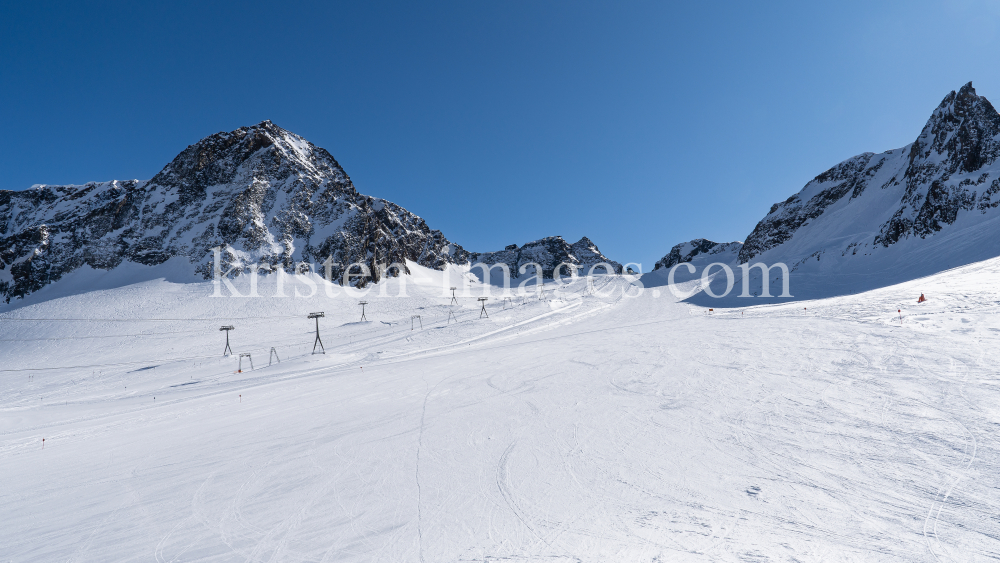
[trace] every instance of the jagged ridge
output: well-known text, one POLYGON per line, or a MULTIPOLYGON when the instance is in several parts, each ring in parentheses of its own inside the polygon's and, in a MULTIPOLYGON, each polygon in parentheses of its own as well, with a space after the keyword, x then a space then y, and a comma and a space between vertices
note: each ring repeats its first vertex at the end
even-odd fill
MULTIPOLYGON (((934 111, 916 140, 905 147, 879 154, 865 153, 842 162, 814 178, 797 194, 775 205, 747 238, 738 256, 741 263, 786 243, 812 221, 827 212, 833 205, 858 199, 872 190, 890 190, 892 205, 874 226, 877 233, 869 242, 886 248, 908 237, 926 237, 955 222, 961 211, 979 210, 984 213, 1000 205, 1000 173, 991 169, 1000 154, 1000 116, 987 99, 977 95, 970 82, 957 91, 950 92, 934 111), (987 184, 992 177, 992 182, 979 193, 979 187, 987 184)), ((860 241, 853 240, 841 250, 854 252, 860 241)), ((870 225, 858 224, 858 232, 865 232, 870 225)), ((858 209, 854 216, 871 211, 858 209)))
POLYGON ((741 242, 719 243, 700 238, 675 245, 670 252, 655 264, 654 271, 664 268, 668 269, 680 263, 690 262, 698 256, 712 256, 723 257, 727 263, 736 256, 742 246, 741 242))
MULTIPOLYGON (((509 245, 502 251, 471 254, 469 258, 474 263, 483 263, 488 265, 503 264, 507 266, 512 277, 518 277, 522 266, 531 263, 536 263, 541 266, 543 278, 552 279, 561 263, 580 266, 579 274, 586 275, 592 267, 599 264, 607 264, 612 267, 610 272, 603 265, 594 269, 595 273, 620 273, 622 268, 621 264, 607 258, 589 238, 584 237, 571 245, 560 236, 553 236, 526 243, 519 247, 515 244, 509 245)), ((572 275, 568 268, 564 266, 558 274, 562 276, 572 275)), ((534 268, 526 268, 525 275, 534 275, 534 268)))
POLYGON ((254 126, 212 135, 187 148, 150 181, 117 181, 68 186, 37 186, 25 191, 0 191, 0 296, 5 302, 28 294, 85 265, 110 270, 125 261, 154 266, 176 256, 187 258, 206 279, 212 275, 212 247, 228 247, 223 268, 238 273, 257 264, 290 270, 300 261, 320 263, 332 257, 331 275, 339 278, 348 264, 360 262, 372 268, 372 276, 359 279, 363 285, 384 271, 375 264, 405 263, 406 259, 433 268, 468 261, 468 252, 428 227, 422 219, 392 202, 359 194, 346 173, 328 152, 266 120, 254 126))

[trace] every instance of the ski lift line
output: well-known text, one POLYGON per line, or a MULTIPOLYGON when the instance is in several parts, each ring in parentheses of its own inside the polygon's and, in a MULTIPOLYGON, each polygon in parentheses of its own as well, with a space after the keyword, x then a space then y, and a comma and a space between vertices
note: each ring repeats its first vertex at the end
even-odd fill
MULTIPOLYGON (((318 374, 329 374, 352 372, 355 365, 357 365, 358 361, 351 361, 334 365, 300 372, 264 382, 260 382, 260 384, 269 384, 281 380, 303 378, 318 374)), ((416 351, 391 358, 387 358, 386 361, 381 361, 379 365, 388 365, 406 362, 407 360, 402 357, 425 352, 441 351, 445 348, 454 348, 459 345, 466 343, 468 341, 462 341, 454 344, 423 350, 416 351)), ((504 332, 510 328, 529 322, 536 321, 543 317, 547 317, 560 311, 553 311, 508 327, 472 339, 477 340, 499 333, 504 332)), ((429 358, 438 354, 432 354, 424 358, 429 358)), ((660 322, 669 322, 669 320, 665 320, 660 322)), ((419 357, 415 359, 425 359, 419 357)))
MULTIPOLYGON (((297 374, 293 377, 303 377, 317 373, 326 373, 346 371, 348 366, 353 366, 357 362, 347 362, 339 365, 328 366, 315 370, 311 370, 297 374)), ((511 326, 483 335, 472 338, 473 341, 498 334, 506 331, 511 328, 542 319, 549 316, 559 311, 554 311, 531 319, 526 320, 511 326)), ((429 352, 436 352, 440 353, 449 348, 468 342, 469 341, 462 341, 452 345, 448 345, 432 348, 428 350, 421 350, 401 355, 402 356, 409 356, 429 352)), ((403 360, 398 356, 392 359, 386 358, 391 363, 396 363, 403 360)), ((605 306, 610 306, 621 300, 621 296, 613 302, 605 306)), ((375 342, 366 343, 370 345, 376 344, 375 342)), ((670 322, 668 321, 655 321, 658 322, 670 322)), ((593 312, 588 312, 584 314, 589 314, 593 312)), ((473 314, 469 311, 469 315, 473 314)))
MULTIPOLYGON (((428 349, 414 351, 387 358, 378 363, 383 366, 409 362, 413 360, 430 359, 448 351, 456 349, 463 344, 469 343, 505 332, 512 328, 536 321, 576 306, 572 306, 540 315, 501 329, 466 340, 428 349)), ((676 319, 665 319, 656 321, 607 328, 535 340, 530 343, 565 338, 595 332, 602 332, 651 324, 672 322, 676 319)), ((299 373, 294 377, 304 377, 318 373, 339 373, 348 371, 348 366, 353 370, 354 361, 336 366, 331 366, 299 373)), ((483 347, 479 347, 480 350, 488 350, 525 344, 523 343, 510 343, 483 347)), ((580 315, 590 314, 595 311, 586 311, 580 315)), ((604 305, 608 307, 615 303, 604 305)))
MULTIPOLYGON (((299 315, 278 315, 274 316, 236 317, 196 318, 33 318, 11 317, 0 317, 0 321, 39 322, 192 322, 201 321, 208 322, 283 319, 297 319, 299 315)), ((569 291, 569 293, 582 293, 586 288, 569 291)), ((607 280, 601 287, 605 287, 614 280, 607 280)))
MULTIPOLYGON (((370 335, 374 337, 382 336, 386 336, 386 328, 378 327, 368 329, 364 329, 352 332, 352 336, 357 337, 366 335, 370 335)), ((471 316, 472 312, 461 311, 457 314, 463 316, 467 314, 471 316)), ((430 319, 431 324, 437 322, 438 317, 430 319)), ((443 314, 440 318, 443 321, 449 318, 443 314)), ((336 328, 343 328, 344 325, 342 325, 336 328)), ((346 343, 345 345, 350 345, 350 343, 346 343)), ((392 330, 390 326, 390 331, 392 330)))
MULTIPOLYGON (((0 342, 36 342, 56 340, 82 340, 98 338, 125 338, 137 336, 147 337, 148 336, 156 336, 176 334, 198 334, 204 331, 199 330, 179 330, 168 332, 153 332, 129 334, 111 334, 92 336, 60 336, 45 338, 6 338, 0 339, 0 342)), ((299 318, 297 317, 272 317, 275 318, 299 318)), ((266 317, 251 317, 254 318, 268 318, 266 317)), ((14 319, 17 320, 29 320, 27 319, 14 319)), ((42 319, 33 319, 37 321, 42 319)), ((45 319, 48 320, 56 320, 54 319, 45 319)))
MULTIPOLYGON (((358 338, 353 341, 344 342, 335 347, 353 351, 368 348, 376 345, 381 344, 401 338, 397 332, 391 330, 387 332, 383 330, 373 329, 360 334, 367 335, 371 335, 364 338, 358 338)), ((441 322, 441 326, 447 326, 447 317, 432 318, 430 326, 436 326, 438 322, 441 322)), ((475 314, 471 311, 463 311, 455 317, 470 318, 475 314)), ((454 311, 449 310, 449 314, 454 314, 454 311)), ((456 322, 460 322, 458 318, 454 318, 456 322)), ((412 331, 404 331, 408 334, 412 331)), ((354 336, 360 336, 356 332, 354 336)))
MULTIPOLYGON (((105 364, 95 364, 75 366, 48 367, 40 368, 0 369, 0 372, 11 372, 44 371, 62 369, 75 369, 105 367, 118 367, 159 362, 165 363, 218 357, 214 355, 208 355, 206 356, 199 356, 163 359, 158 359, 119 363, 105 364)), ((269 339, 268 344, 292 344, 299 341, 299 337, 292 337, 276 341, 269 339)), ((362 340, 356 343, 361 344, 360 348, 364 348, 376 344, 376 342, 362 340)), ((335 348, 353 348, 355 344, 350 342, 336 345, 335 348)), ((471 318, 472 312, 463 312, 462 317, 468 316, 471 318)), ((250 348, 251 351, 258 348, 250 348)), ((265 349, 265 346, 260 349, 265 349)))
MULTIPOLYGON (((391 340, 401 338, 400 334, 395 331, 377 328, 358 333, 354 333, 354 341, 343 342, 334 346, 335 349, 345 349, 353 351, 358 349, 362 349, 391 340)), ((447 316, 443 316, 433 318, 428 326, 435 326, 439 323, 445 327, 447 323, 447 316)), ((460 318, 474 319, 475 311, 460 311, 456 316, 460 318)), ((283 343, 286 342, 299 342, 298 336, 278 341, 270 340, 269 342, 283 343)), ((412 331, 401 331, 408 334, 412 331)))
MULTIPOLYGON (((160 332, 125 334, 105 335, 62 337, 33 338, 23 339, 0 339, 0 342, 24 342, 47 341, 77 340, 84 339, 118 338, 137 337, 148 337, 164 335, 189 334, 196 334, 204 331, 199 330, 193 331, 182 331, 160 332)), ((32 320, 59 321, 67 319, 0 319, 1 320, 32 320)), ((255 319, 282 318, 299 318, 297 317, 283 317, 251 317, 255 319)), ((165 319, 148 319, 151 320, 167 320, 165 319)), ((240 320, 240 318, 232 318, 236 320, 240 320)), ((97 320, 107 320, 105 319, 94 319, 97 320)), ((142 319, 134 319, 138 321, 142 319)), ((244 320, 249 318, 243 318, 244 320)))
MULTIPOLYGON (((374 328, 352 333, 354 336, 369 335, 373 337, 388 337, 392 334, 386 334, 385 329, 379 328, 374 328)), ((457 317, 471 317, 474 313, 471 311, 462 310, 455 314, 453 309, 449 309, 449 314, 453 314, 457 317)), ((443 315, 439 317, 433 317, 428 321, 432 324, 430 326, 438 322, 446 323, 448 316, 443 315)), ((357 343, 365 342, 364 340, 358 339, 357 343)), ((345 343, 344 345, 353 345, 353 343, 345 343)))
MULTIPOLYGON (((577 303, 514 323, 486 333, 477 335, 467 339, 426 349, 406 352, 392 356, 388 356, 387 359, 393 359, 431 352, 439 353, 462 345, 480 341, 486 338, 504 333, 516 328, 521 327, 540 320, 566 311, 581 306, 577 303)), ((594 311, 588 311, 584 314, 589 314, 594 311)))
MULTIPOLYGON (((440 353, 448 349, 478 341, 491 336, 506 332, 513 328, 517 328, 561 312, 577 307, 581 303, 576 303, 565 307, 537 316, 526 319, 505 327, 461 341, 432 348, 407 352, 394 356, 390 356, 385 359, 390 359, 406 357, 416 354, 421 354, 431 352, 440 353)), ((619 297, 610 303, 605 302, 603 307, 596 310, 586 311, 569 318, 575 318, 584 315, 589 315, 594 313, 599 310, 613 306, 624 297, 620 294, 619 297)))
MULTIPOLYGON (((381 336, 385 338, 392 336, 379 331, 378 328, 363 332, 363 334, 371 334, 375 337, 381 336)), ((346 343, 342 346, 348 346, 353 347, 359 344, 375 344, 371 341, 358 340, 358 342, 350 343, 346 343)), ((456 316, 473 318, 474 311, 468 311, 462 310, 456 316)), ((443 322, 446 327, 448 317, 441 316, 439 321, 436 317, 431 322, 436 325, 439 322, 443 322)), ((601 289, 615 282, 615 279, 608 279, 599 287, 601 289)), ((623 295, 619 295, 608 304, 612 305, 616 304, 623 299, 623 295)), ((449 315, 454 314, 453 310, 449 309, 449 315)), ((568 292, 571 293, 577 293, 580 291, 568 292)), ((454 319, 459 323, 458 318, 454 319)))
MULTIPOLYGON (((195 356, 175 358, 158 359, 128 362, 105 364, 90 364, 86 365, 34 368, 0 369, 0 372, 16 372, 39 371, 61 370, 106 367, 117 367, 153 363, 158 362, 167 363, 200 359, 217 358, 217 355, 208 355, 204 356, 195 356)), ((629 326, 641 326, 647 324, 654 324, 667 321, 655 321, 648 323, 642 323, 634 325, 623 325, 623 328, 629 326)), ((301 318, 297 316, 279 317, 249 317, 254 319, 263 318, 301 318)), ((278 341, 278 343, 293 342, 298 341, 298 337, 278 341)), ((336 347, 351 346, 350 342, 336 347)), ((622 299, 621 295, 613 302, 616 303, 622 299)), ((62 319, 43 319, 46 320, 64 320, 62 319)), ((466 316, 464 310, 462 316, 466 316)), ((474 313, 468 312, 468 316, 474 313)), ((252 348, 249 350, 254 350, 259 348, 252 348)), ((588 334, 586 332, 579 334, 588 334)), ((274 343, 273 339, 270 343, 274 343)))
MULTIPOLYGON (((265 381, 257 382, 261 385, 274 383, 278 381, 303 378, 318 374, 327 374, 351 372, 360 360, 355 360, 333 365, 304 371, 265 381)), ((469 340, 464 340, 456 343, 423 350, 418 350, 396 356, 380 361, 380 365, 389 365, 408 361, 403 357, 429 352, 436 352, 438 353, 414 359, 421 359, 433 357, 447 349, 453 349, 462 344, 467 344, 469 340)), ((471 340, 478 340, 504 332, 514 327, 539 320, 565 310, 566 308, 549 312, 544 314, 486 334, 475 337, 471 340)), ((308 357, 307 353, 295 357, 308 357)), ((671 322, 669 319, 658 322, 671 322)), ((575 308, 575 304, 567 308, 575 308)))
MULTIPOLYGON (((269 384, 288 379, 296 379, 324 372, 328 374, 348 371, 347 367, 353 367, 357 362, 347 362, 330 366, 319 369, 276 377, 266 377, 256 382, 259 385, 269 384)), ((672 319, 663 319, 665 320, 654 321, 601 329, 547 338, 538 341, 544 341, 572 337, 577 335, 632 327, 667 322, 671 322, 672 319)), ((505 348, 516 344, 499 344, 501 345, 488 346, 480 349, 488 349, 505 348)), ((207 356, 203 357, 183 358, 169 360, 158 360, 161 361, 182 361, 190 359, 194 359, 211 358, 216 356, 207 356)), ((393 364, 408 361, 401 358, 390 360, 385 364, 393 364)), ((145 362, 130 362, 121 364, 110 364, 113 365, 132 365, 145 362)), ((209 395, 217 395, 222 393, 231 392, 231 390, 215 392, 209 395)), ((292 357, 304 357, 309 354, 300 354, 292 357)), ((30 371, 28 370, 0 370, 1 371, 30 371)), ((611 305, 621 300, 621 296, 613 302, 611 305)), ((213 374, 221 377, 227 374, 213 374)), ((176 399, 170 402, 176 402, 184 399, 176 399)), ((47 368, 50 369, 70 369, 68 368, 47 368)), ((429 356, 424 357, 429 358, 438 354, 433 354, 429 356)), ((423 359, 418 357, 413 359, 423 359)), ((537 320, 537 318, 528 320, 537 320)), ((546 314, 543 317, 550 315, 546 314)), ((217 382, 217 379, 212 380, 217 382)), ((479 338, 473 339, 478 340, 479 338)))

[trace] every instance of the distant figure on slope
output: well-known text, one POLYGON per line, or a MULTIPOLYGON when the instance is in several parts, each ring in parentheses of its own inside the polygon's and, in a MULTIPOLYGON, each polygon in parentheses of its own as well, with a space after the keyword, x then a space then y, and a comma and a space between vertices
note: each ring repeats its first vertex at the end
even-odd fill
POLYGON ((917 302, 920 303, 926 301, 925 295, 921 293, 920 297, 919 297, 917 302))

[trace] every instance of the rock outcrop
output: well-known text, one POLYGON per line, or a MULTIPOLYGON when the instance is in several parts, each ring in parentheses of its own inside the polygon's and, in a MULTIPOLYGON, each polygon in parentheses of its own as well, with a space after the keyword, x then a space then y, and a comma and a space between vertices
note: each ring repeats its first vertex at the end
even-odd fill
MULTIPOLYGON (((560 236, 553 236, 526 243, 519 247, 515 244, 509 245, 502 251, 470 254, 469 258, 472 263, 481 263, 489 265, 506 264, 512 278, 519 276, 521 267, 531 263, 535 263, 541 266, 543 278, 552 279, 561 264, 576 266, 579 275, 586 275, 594 267, 594 273, 621 273, 622 265, 606 257, 589 238, 584 237, 571 245, 560 236)), ((564 265, 557 275, 564 276, 571 275, 570 268, 564 265)), ((534 266, 530 266, 525 269, 524 275, 534 275, 534 266)))
POLYGON ((741 242, 719 243, 699 238, 691 241, 675 245, 670 252, 655 264, 654 271, 664 268, 668 269, 680 263, 691 262, 698 257, 728 264, 735 260, 742 246, 741 242))

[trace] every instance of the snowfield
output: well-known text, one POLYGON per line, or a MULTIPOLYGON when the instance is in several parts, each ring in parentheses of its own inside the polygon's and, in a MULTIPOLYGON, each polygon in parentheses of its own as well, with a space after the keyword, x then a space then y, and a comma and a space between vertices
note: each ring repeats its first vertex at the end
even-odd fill
MULTIPOLYGON (((503 301, 494 287, 487 318, 478 319, 480 287, 454 268, 444 274, 412 264, 405 297, 398 297, 400 279, 388 280, 368 294, 364 324, 356 295, 214 299, 212 282, 147 281, 67 295, 66 287, 100 286, 100 274, 79 271, 0 313, 0 561, 321 561, 546 563, 707 561, 888 562, 986 561, 1000 558, 1000 385, 994 357, 1000 341, 1000 258, 894 286, 822 300, 709 311, 677 300, 665 287, 638 292, 626 277, 597 276, 595 296, 578 280, 558 293, 503 301), (470 287, 451 320, 443 286, 470 287), (222 356, 225 324, 232 324, 232 350, 252 353, 252 362, 222 356), (324 310, 319 329, 327 354, 311 355, 316 324, 305 315, 324 310), (271 346, 281 359, 268 366, 271 346)), ((273 278, 261 279, 261 295, 273 291, 273 278)))

